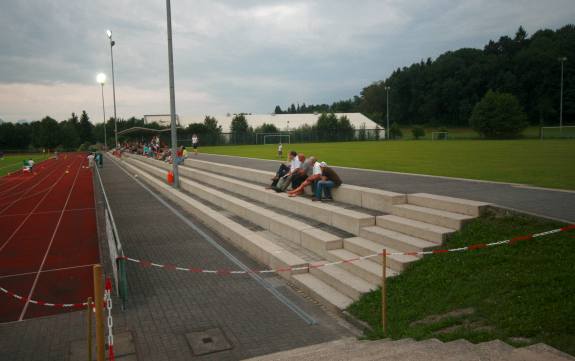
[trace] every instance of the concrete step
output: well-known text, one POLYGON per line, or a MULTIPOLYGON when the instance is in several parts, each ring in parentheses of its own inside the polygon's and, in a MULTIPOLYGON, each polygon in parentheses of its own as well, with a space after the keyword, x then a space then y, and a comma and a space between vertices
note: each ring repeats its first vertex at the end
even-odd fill
POLYGON ((414 205, 463 214, 476 217, 481 215, 486 210, 489 205, 489 203, 475 201, 445 196, 423 193, 414 193, 407 196, 408 203, 414 205))
POLYGON ((322 281, 312 274, 308 273, 302 274, 292 275, 291 280, 294 284, 322 304, 335 312, 340 312, 348 307, 353 301, 351 298, 345 295, 326 283, 322 281))
MULTIPOLYGON (((130 172, 139 176, 139 178, 195 216, 202 222, 223 237, 255 259, 271 268, 294 268, 307 267, 308 263, 301 258, 236 222, 228 218, 220 213, 186 194, 175 189, 140 167, 137 167, 125 161, 117 161, 130 172)), ((293 274, 300 273, 308 273, 305 269, 301 271, 280 272, 279 275, 289 280, 293 274)))
MULTIPOLYGON (((231 212, 242 218, 247 220, 263 228, 281 236, 297 244, 319 253, 323 253, 327 250, 341 248, 343 243, 341 238, 328 232, 313 227, 307 224, 287 216, 234 197, 217 189, 211 188, 190 180, 183 175, 180 179, 180 185, 182 189, 195 195, 204 200, 214 204, 231 212)), ((164 175, 164 170, 146 162, 143 162, 137 159, 127 158, 127 162, 136 165, 160 178, 164 175)))
MULTIPOLYGON (((368 259, 356 260, 352 262, 343 262, 340 266, 348 271, 372 284, 380 285, 382 278, 382 266, 376 262, 368 259)), ((345 249, 338 249, 336 250, 327 251, 327 259, 332 262, 355 259, 360 256, 345 249)), ((388 267, 386 273, 387 277, 397 276, 398 272, 393 270, 388 267)))
MULTIPOLYGON (((353 234, 358 235, 361 228, 367 226, 375 225, 375 218, 373 215, 331 204, 318 202, 313 202, 309 199, 301 197, 290 198, 286 193, 277 193, 272 190, 266 190, 261 186, 244 181, 184 166, 180 168, 180 176, 227 190, 270 206, 281 208, 292 213, 321 222, 353 234)), ((130 159, 135 159, 153 166, 160 167, 168 171, 171 166, 167 163, 135 155, 127 155, 130 159)))
POLYGON ((440 226, 457 230, 461 229, 464 223, 473 219, 475 217, 471 216, 447 211, 424 207, 411 204, 403 204, 394 206, 391 211, 391 214, 402 217, 415 220, 440 226))
POLYGON ((511 352, 508 359, 510 361, 543 361, 541 360, 550 361, 574 361, 575 357, 573 357, 554 348, 550 346, 545 344, 540 343, 525 347, 516 349, 511 352))
POLYGON ((395 249, 405 252, 419 252, 437 246, 437 244, 420 238, 414 237, 398 232, 390 230, 377 226, 371 227, 363 227, 359 235, 364 238, 380 244, 384 247, 395 249))
POLYGON ((377 225, 381 227, 406 234, 415 237, 421 238, 435 243, 440 244, 446 239, 449 234, 456 232, 453 229, 439 226, 419 221, 409 219, 392 215, 377 216, 377 225))
POLYGON ((483 360, 488 361, 495 361, 506 360, 510 357, 510 353, 516 348, 502 341, 498 340, 493 340, 486 342, 476 344, 476 349, 483 360))
MULTIPOLYGON (((391 207, 396 204, 402 204, 407 202, 407 198, 405 194, 358 186, 344 184, 333 191, 333 196, 336 201, 353 205, 372 210, 388 212, 391 207)), ((192 159, 187 159, 184 164, 185 167, 190 167, 222 175, 241 179, 250 182, 254 182, 260 184, 267 184, 271 183, 270 178, 276 174, 269 172, 219 163, 209 162, 192 159)), ((276 164, 279 168, 280 161, 276 164)))
MULTIPOLYGON (((343 240, 345 249, 361 256, 365 256, 377 253, 381 253, 384 247, 380 244, 361 237, 354 237, 352 238, 346 238, 343 240)), ((409 263, 410 263, 422 258, 410 255, 389 255, 387 258, 387 263, 388 267, 395 271, 402 272, 409 263)), ((369 259, 382 265, 382 256, 378 256, 369 259)), ((389 253, 404 252, 392 248, 386 247, 386 251, 389 253)))
POLYGON ((366 293, 377 288, 376 284, 372 284, 342 268, 338 265, 330 266, 315 268, 310 269, 310 273, 342 293, 354 300, 358 300, 363 293, 366 293))

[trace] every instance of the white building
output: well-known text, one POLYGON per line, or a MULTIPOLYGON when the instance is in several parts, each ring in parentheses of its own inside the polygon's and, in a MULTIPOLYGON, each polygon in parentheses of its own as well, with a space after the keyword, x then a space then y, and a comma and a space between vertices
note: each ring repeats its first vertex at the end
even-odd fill
MULTIPOLYGON (((308 114, 245 114, 248 125, 254 129, 264 124, 274 124, 281 132, 287 132, 305 125, 311 126, 315 125, 320 114, 316 113, 308 114)), ((335 113, 338 118, 344 115, 349 119, 351 124, 357 130, 361 129, 384 130, 384 128, 379 125, 360 113, 335 113)), ((221 127, 223 133, 230 133, 232 120, 235 114, 229 114, 223 115, 217 115, 213 116, 221 127)), ((190 116, 179 116, 178 114, 177 119, 180 127, 186 127, 192 123, 203 123, 206 115, 190 116)), ((162 125, 169 126, 170 122, 170 115, 145 115, 144 119, 146 123, 151 122, 157 122, 162 125)))

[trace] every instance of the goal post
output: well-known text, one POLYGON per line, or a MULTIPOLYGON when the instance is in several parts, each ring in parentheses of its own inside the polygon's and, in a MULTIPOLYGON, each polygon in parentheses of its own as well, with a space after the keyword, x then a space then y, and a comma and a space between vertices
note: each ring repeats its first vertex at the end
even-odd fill
POLYGON ((291 134, 281 133, 256 133, 256 144, 260 144, 260 141, 263 145, 268 144, 272 142, 283 142, 285 143, 287 139, 287 144, 291 144, 291 134))
POLYGON ((431 135, 431 139, 434 140, 447 140, 448 138, 448 132, 438 131, 436 132, 432 132, 431 135))
POLYGON ((575 126, 563 126, 561 127, 557 126, 552 127, 540 127, 540 139, 560 139, 567 138, 567 139, 571 138, 571 139, 575 138, 575 126))

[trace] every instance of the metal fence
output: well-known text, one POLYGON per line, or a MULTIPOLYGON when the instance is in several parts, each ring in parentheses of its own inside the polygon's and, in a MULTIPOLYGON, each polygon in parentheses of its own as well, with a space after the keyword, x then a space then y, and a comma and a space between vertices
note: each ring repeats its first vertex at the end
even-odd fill
POLYGON ((122 308, 125 309, 127 300, 128 293, 125 257, 117 228, 109 202, 101 177, 98 166, 93 167, 96 171, 105 202, 105 221, 106 237, 108 245, 116 293, 122 302, 122 308))

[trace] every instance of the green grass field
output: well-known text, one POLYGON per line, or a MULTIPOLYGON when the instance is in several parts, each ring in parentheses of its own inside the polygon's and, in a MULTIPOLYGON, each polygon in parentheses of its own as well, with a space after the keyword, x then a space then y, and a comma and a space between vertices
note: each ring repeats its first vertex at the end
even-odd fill
MULTIPOLYGON (((294 144, 284 146, 284 155, 292 148, 307 155, 314 155, 332 165, 401 172, 465 178, 516 183, 552 188, 575 189, 575 169, 572 165, 575 161, 575 140, 478 140, 432 141, 422 140, 418 141, 385 141, 294 144)), ((277 159, 276 144, 262 145, 203 147, 199 151, 207 153, 270 159, 277 159)))
POLYGON ((29 154, 21 155, 23 154, 11 155, 5 155, 0 161, 0 176, 3 176, 7 174, 21 169, 23 164, 23 160, 28 159, 33 159, 37 163, 46 159, 49 155, 37 153, 39 154, 29 154))
MULTIPOLYGON (((513 340, 517 337, 526 338, 527 343, 544 342, 575 356, 575 283, 572 278, 575 273, 575 255, 572 251, 575 240, 575 229, 550 236, 520 242, 512 246, 502 246, 465 252, 430 255, 413 264, 399 276, 389 279, 388 286, 388 334, 383 334, 381 327, 381 292, 375 291, 365 294, 348 309, 352 314, 370 324, 374 330, 365 334, 370 339, 389 337, 396 339, 408 337, 419 339, 436 337, 444 341, 462 338, 475 342, 499 339, 520 346, 520 342, 513 340), (468 314, 436 317, 463 308, 475 311, 468 314)), ((498 216, 491 214, 473 221, 446 241, 442 248, 453 248, 476 243, 486 243, 558 228, 562 225, 555 222, 524 216, 512 215, 498 216)))

